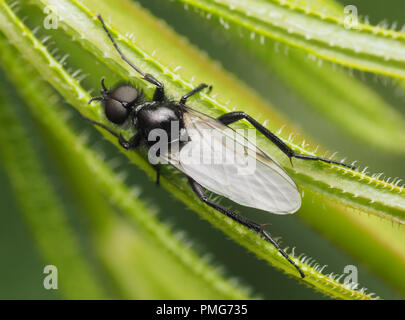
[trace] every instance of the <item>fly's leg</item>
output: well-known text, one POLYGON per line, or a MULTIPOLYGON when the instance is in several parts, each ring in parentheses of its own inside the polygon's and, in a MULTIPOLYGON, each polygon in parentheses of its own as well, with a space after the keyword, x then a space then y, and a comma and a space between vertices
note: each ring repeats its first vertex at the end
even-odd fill
POLYGON ((107 34, 117 52, 118 52, 121 58, 143 77, 143 79, 156 86, 156 89, 154 93, 154 101, 163 101, 165 97, 163 84, 151 75, 150 74, 146 74, 142 71, 134 64, 124 55, 112 36, 105 24, 103 19, 100 14, 99 16, 98 14, 98 18, 102 24, 103 28, 107 34))
MULTIPOLYGON (((118 138, 118 142, 124 149, 129 150, 137 148, 140 144, 141 140, 141 135, 138 133, 133 136, 128 140, 125 139, 122 135, 117 133, 108 127, 103 124, 99 123, 80 114, 82 117, 93 124, 98 126, 106 130, 113 135, 118 138)), ((153 166, 156 171, 156 183, 159 187, 160 181, 160 167, 159 165, 155 165, 153 166)))
POLYGON ((228 125, 239 120, 244 119, 248 121, 260 132, 271 141, 284 153, 290 158, 296 158, 306 160, 317 160, 322 161, 328 163, 340 165, 347 167, 351 169, 355 169, 355 167, 351 165, 346 164, 342 162, 336 161, 330 159, 314 156, 297 153, 293 150, 274 134, 258 122, 253 118, 247 114, 243 112, 231 112, 221 116, 216 119, 224 124, 228 125))
POLYGON ((132 149, 138 147, 139 144, 141 139, 140 138, 139 134, 135 134, 130 140, 126 140, 121 134, 119 134, 103 124, 88 118, 79 113, 81 117, 95 125, 100 127, 107 131, 114 136, 118 138, 118 141, 121 146, 127 150, 132 149))
POLYGON ((298 265, 281 249, 277 242, 273 240, 269 233, 263 229, 263 225, 260 225, 254 222, 248 220, 229 209, 224 207, 209 200, 202 186, 194 180, 188 176, 189 183, 193 191, 200 200, 213 208, 218 211, 224 214, 235 221, 260 234, 264 239, 272 244, 283 256, 283 257, 297 269, 303 279, 305 275, 298 265))
POLYGON ((161 101, 165 100, 165 96, 164 87, 162 83, 160 82, 150 74, 145 74, 144 79, 145 80, 155 85, 156 87, 153 98, 153 101, 161 101))
POLYGON ((140 142, 140 135, 138 134, 136 134, 129 139, 131 140, 127 140, 122 137, 122 135, 119 135, 119 140, 118 140, 121 146, 127 150, 133 149, 139 146, 140 142))
POLYGON ((180 100, 180 104, 185 105, 187 99, 193 95, 201 91, 206 88, 208 88, 208 93, 212 90, 212 86, 203 83, 199 85, 194 89, 183 96, 180 100))

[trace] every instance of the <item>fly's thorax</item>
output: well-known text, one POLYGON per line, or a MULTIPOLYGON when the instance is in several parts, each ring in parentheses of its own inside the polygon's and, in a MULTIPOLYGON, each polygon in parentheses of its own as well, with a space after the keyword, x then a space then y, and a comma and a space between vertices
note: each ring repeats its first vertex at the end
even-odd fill
POLYGON ((142 135, 149 146, 155 144, 157 140, 163 140, 170 144, 175 141, 179 141, 180 136, 184 130, 184 126, 182 112, 178 105, 172 102, 166 101, 164 102, 155 102, 139 110, 136 116, 136 127, 142 135))

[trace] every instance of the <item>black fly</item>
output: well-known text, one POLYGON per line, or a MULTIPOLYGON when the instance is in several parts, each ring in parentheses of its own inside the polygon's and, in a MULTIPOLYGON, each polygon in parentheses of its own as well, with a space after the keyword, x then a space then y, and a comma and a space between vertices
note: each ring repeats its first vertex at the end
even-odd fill
MULTIPOLYGON (((169 151, 161 152, 158 156, 174 166, 185 174, 192 189, 198 198, 203 202, 237 222, 258 233, 275 247, 299 272, 301 276, 306 277, 299 266, 289 257, 263 228, 263 225, 250 221, 227 208, 215 203, 207 197, 205 189, 226 197, 240 204, 279 214, 295 213, 301 207, 301 198, 295 183, 277 163, 253 144, 227 126, 239 120, 244 119, 251 123, 257 130, 272 142, 291 159, 316 160, 354 168, 350 165, 324 158, 297 153, 266 128, 244 112, 231 112, 223 115, 216 119, 201 113, 186 106, 187 99, 193 95, 211 86, 201 84, 185 95, 177 103, 166 98, 163 84, 150 74, 145 74, 123 54, 108 30, 100 14, 98 18, 116 50, 124 61, 130 65, 143 79, 156 87, 152 101, 145 101, 141 92, 131 85, 121 85, 112 90, 106 88, 103 77, 101 82, 102 88, 100 97, 92 98, 89 103, 96 100, 104 104, 106 117, 112 122, 119 125, 129 120, 138 132, 128 141, 106 126, 89 119, 92 123, 105 129, 118 138, 120 145, 127 150, 136 148, 142 144, 147 146, 149 151, 154 143, 150 141, 149 136, 155 130, 163 130, 168 137, 169 151), (241 173, 242 165, 238 163, 218 163, 214 161, 210 163, 201 162, 197 165, 190 160, 201 160, 201 153, 207 151, 212 161, 218 155, 212 150, 219 146, 225 149, 225 154, 230 154, 245 163, 254 160, 254 171, 241 173), (208 130, 211 145, 207 146, 208 138, 202 131, 208 130), (223 138, 229 138, 233 143, 224 145, 223 138), (177 123, 177 131, 173 135, 172 124, 177 123), (179 149, 169 148, 179 142, 179 149), (186 139, 178 139, 186 134, 186 139)), ((157 172, 157 183, 159 183, 159 165, 153 164, 157 172)))

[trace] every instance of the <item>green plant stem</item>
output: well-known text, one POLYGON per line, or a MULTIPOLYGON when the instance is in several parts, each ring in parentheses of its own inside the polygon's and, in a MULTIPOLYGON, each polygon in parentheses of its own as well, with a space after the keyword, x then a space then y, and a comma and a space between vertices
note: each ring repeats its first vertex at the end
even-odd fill
MULTIPOLYGON (((318 203, 323 201, 321 196, 311 190, 305 189, 305 194, 304 201, 306 205, 301 215, 302 219, 314 228, 327 239, 334 242, 334 243, 357 261, 377 275, 398 292, 402 297, 405 296, 405 280, 402 274, 405 267, 405 234, 401 227, 394 227, 390 222, 379 219, 378 217, 365 215, 354 209, 350 212, 347 208, 343 208, 338 202, 328 201, 324 202, 323 209, 316 205, 312 202, 318 203)), ((359 280, 363 276, 359 271, 359 280)), ((334 276, 339 277, 339 273, 334 276)))
POLYGON ((333 14, 322 12, 312 11, 311 6, 304 6, 290 2, 254 0, 177 0, 185 4, 189 7, 203 12, 212 19, 220 19, 226 28, 228 23, 235 23, 255 37, 270 38, 300 49, 326 60, 352 68, 386 75, 401 79, 405 79, 405 37, 402 33, 360 23, 356 25, 349 24, 343 11, 340 18, 336 18, 335 9, 333 14))
MULTIPOLYGON (((294 170, 284 155, 277 157, 282 153, 277 148, 261 136, 257 136, 257 141, 260 147, 274 156, 301 184, 312 185, 326 196, 342 201, 349 206, 356 207, 399 224, 403 224, 405 217, 405 189, 401 186, 381 180, 374 176, 369 176, 366 171, 354 171, 342 167, 305 161, 294 161, 294 170), (320 185, 329 186, 326 188, 319 188, 320 185)), ((63 21, 68 31, 73 35, 81 34, 79 41, 87 49, 104 61, 106 55, 111 58, 106 60, 107 65, 125 79, 129 80, 135 76, 134 71, 128 71, 128 66, 117 57, 116 53, 106 38, 104 32, 100 30, 98 21, 91 21, 89 26, 84 23, 85 15, 89 18, 95 15, 82 4, 78 2, 43 0, 36 0, 44 4, 56 7, 58 12, 62 10, 75 12, 75 14, 65 17, 63 21), (92 37, 83 36, 88 30, 92 30, 92 37), (82 19, 76 19, 77 15, 82 15, 82 19)), ((164 65, 156 56, 152 57, 146 51, 116 32, 114 28, 110 26, 111 32, 115 35, 126 55, 146 72, 156 75, 166 86, 167 90, 176 96, 180 96, 192 88, 191 84, 184 80, 177 74, 164 65), (179 86, 185 88, 179 91, 179 86)), ((191 106, 203 112, 213 115, 217 115, 229 109, 217 100, 202 93, 199 102, 193 100, 189 102, 191 106)), ((304 147, 284 139, 295 150, 308 154, 315 154, 309 150, 308 146, 304 147)), ((268 112, 268 108, 260 108, 260 113, 267 118, 276 119, 280 117, 274 117, 274 112, 268 112)), ((255 103, 251 103, 243 109, 254 116, 257 107, 255 103)), ((238 96, 236 88, 232 94, 234 99, 241 101, 247 100, 243 94, 238 96)), ((140 24, 137 29, 145 29, 142 25, 142 15, 137 11, 133 13, 138 15, 137 20, 140 24)), ((152 34, 153 28, 149 23, 147 27, 149 39, 153 38, 152 34)), ((161 33, 157 30, 156 34, 164 49, 161 33)), ((194 59, 194 65, 186 65, 191 71, 195 69, 197 64, 194 59)), ((287 127, 284 132, 295 132, 296 130, 287 127)), ((103 117, 98 117, 96 121, 104 121, 103 117)), ((125 20, 121 17, 120 22, 125 25, 125 20)), ((239 127, 246 128, 242 123, 239 127)), ((235 87, 235 84, 230 84, 230 87, 235 87)), ((102 6, 97 9, 101 12, 102 6)), ((82 113, 88 111, 83 109, 82 113)), ((139 82, 140 86, 145 85, 139 82)))
POLYGON ((45 265, 53 265, 57 267, 58 273, 58 289, 63 297, 70 299, 102 299, 108 297, 96 276, 93 269, 85 257, 77 238, 67 221, 67 216, 54 189, 48 179, 30 142, 30 135, 20 122, 15 111, 15 106, 8 100, 2 87, 0 87, 0 98, 1 102, 0 115, 0 154, 1 162, 8 176, 15 196, 20 206, 21 212, 27 223, 32 234, 36 240, 45 265))
MULTIPOLYGON (((173 195, 186 203, 203 217, 224 231, 236 240, 275 266, 292 275, 297 276, 295 270, 276 252, 274 248, 262 240, 255 234, 232 222, 218 213, 200 204, 191 193, 183 180, 171 176, 169 172, 164 177, 170 177, 170 180, 163 178, 162 183, 173 195)), ((56 88, 60 93, 78 109, 87 115, 91 115, 94 120, 105 122, 101 115, 101 110, 94 107, 86 108, 83 102, 89 95, 80 96, 74 95, 71 91, 82 92, 81 88, 72 78, 67 75, 55 60, 50 57, 45 48, 38 43, 35 50, 30 51, 29 59, 36 61, 35 66, 56 88), (70 91, 57 84, 63 82, 68 83, 70 91), (54 84, 53 78, 56 80, 54 84)), ((364 294, 346 287, 339 283, 325 276, 301 262, 298 262, 303 269, 308 271, 308 277, 303 280, 307 284, 327 294, 340 298, 368 298, 364 294)), ((81 28, 74 31, 84 35, 87 31, 92 33, 91 39, 84 36, 85 42, 92 42, 93 50, 98 54, 102 46, 104 54, 109 54, 110 52, 101 32, 93 21, 87 21, 91 25, 74 26, 81 28), (99 50, 96 45, 100 45, 99 50)), ((90 17, 82 7, 72 7, 70 2, 62 1, 55 5, 61 5, 67 13, 64 22, 68 25, 79 21, 84 22, 86 17, 90 17), (71 13, 75 10, 79 10, 78 15, 71 13)), ((212 109, 221 110, 221 105, 216 103, 214 99, 203 96, 200 103, 194 102, 193 105, 200 106, 200 110, 205 108, 207 110, 212 109), (209 107, 203 104, 209 102, 209 107)), ((141 59, 141 65, 145 67, 147 72, 150 67, 156 73, 156 66, 160 66, 166 74, 174 75, 170 70, 156 63, 155 59, 148 57, 147 61, 141 59)), ((126 153, 130 159, 151 174, 152 170, 146 163, 145 159, 135 153, 126 153)), ((23 27, 27 37, 22 37, 14 32, 13 36, 22 42, 26 41, 30 42, 30 31, 21 24, 14 20, 15 24, 11 23, 11 27, 23 27)), ((115 57, 113 61, 107 60, 113 69, 124 75, 123 78, 128 78, 127 69, 116 67, 123 63, 115 57)), ((178 85, 185 82, 171 79, 166 76, 164 80, 168 87, 175 88, 173 92, 179 92, 178 85)), ((341 178, 346 177, 334 167, 330 167, 330 171, 334 172, 341 178)), ((313 163, 312 168, 316 168, 320 176, 327 174, 327 170, 320 172, 317 165, 313 163)), ((17 42, 17 47, 23 52, 22 48, 30 49, 30 44, 24 46, 17 42)), ((130 55, 138 62, 139 56, 131 51, 130 55)), ((128 51, 128 46, 136 48, 126 41, 125 50, 128 51)), ((7 27, 7 34, 13 28, 7 27)), ((138 47, 135 53, 142 52, 138 47)))
MULTIPOLYGON (((313 103, 323 104, 326 112, 335 112, 330 117, 339 117, 345 129, 351 125, 357 130, 362 129, 360 134, 369 139, 378 140, 381 145, 390 135, 393 148, 403 148, 405 144, 398 143, 401 139, 404 128, 401 117, 396 116, 388 106, 384 104, 374 92, 362 85, 359 81, 331 68, 328 64, 324 64, 320 67, 317 63, 305 58, 303 53, 296 49, 290 47, 287 56, 282 48, 275 53, 273 40, 260 43, 259 39, 253 40, 240 36, 235 25, 228 29, 211 19, 208 25, 223 29, 221 36, 228 37, 240 44, 242 50, 248 48, 254 56, 259 58, 273 70, 275 69, 293 89, 292 93, 303 93, 306 98, 313 103), (361 123, 356 122, 360 119, 361 123)), ((324 197, 309 188, 302 188, 305 194, 303 208, 300 212, 300 217, 326 237, 335 243, 347 253, 366 266, 403 294, 405 289, 400 270, 405 268, 403 229, 392 227, 391 223, 363 214, 360 215, 358 209, 339 206, 339 198, 334 201, 325 201, 324 197), (322 203, 325 208, 315 205, 311 202, 322 203)), ((205 17, 198 12, 189 11, 187 18, 197 22, 204 23, 205 17)), ((178 12, 171 10, 165 17, 181 12, 185 8, 181 7, 178 12)), ((175 9, 172 5, 164 8, 175 9)))
POLYGON ((128 298, 182 299, 250 299, 246 289, 230 282, 217 270, 200 258, 182 240, 178 239, 168 227, 158 221, 154 213, 133 194, 95 153, 86 147, 83 143, 62 120, 60 109, 50 98, 52 93, 47 86, 38 79, 38 75, 24 68, 25 62, 16 61, 15 54, 6 46, 0 43, 2 54, 1 61, 8 66, 8 74, 13 80, 22 96, 27 99, 29 110, 44 129, 44 136, 56 156, 55 160, 61 168, 60 172, 65 176, 71 190, 78 200, 91 223, 90 227, 97 243, 94 247, 98 249, 106 267, 112 274, 117 284, 128 298), (121 210, 137 227, 143 233, 135 232, 116 217, 116 212, 111 210, 110 203, 121 210), (165 272, 160 269, 164 264, 165 272), (84 186, 83 180, 88 181, 84 186))

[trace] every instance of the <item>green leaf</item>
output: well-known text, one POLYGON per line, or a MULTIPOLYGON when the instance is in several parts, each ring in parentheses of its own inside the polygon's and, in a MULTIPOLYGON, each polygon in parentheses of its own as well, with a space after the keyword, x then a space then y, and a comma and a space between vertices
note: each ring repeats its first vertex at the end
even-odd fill
MULTIPOLYGON (((299 216, 317 230, 327 239, 338 245, 346 253, 353 257, 363 265, 370 269, 387 283, 403 294, 405 291, 405 279, 401 276, 405 266, 405 234, 403 228, 394 228, 392 224, 377 217, 363 214, 356 209, 350 210, 333 201, 325 201, 322 196, 308 189, 304 189, 305 193, 304 202, 304 208, 299 216), (314 205, 318 203, 322 203, 323 209, 318 205, 314 205)), ((339 277, 339 274, 335 274, 334 277, 339 277)))
POLYGON ((217 18, 222 20, 224 25, 231 23, 241 27, 256 37, 270 38, 300 49, 326 60, 352 68, 386 75, 401 79, 405 79, 405 37, 403 33, 372 26, 360 22, 355 26, 347 22, 343 9, 341 15, 336 15, 336 8, 330 11, 328 9, 319 11, 320 5, 314 6, 307 6, 305 0, 298 3, 293 1, 233 0, 177 0, 191 7, 209 14, 210 19, 217 18))
MULTIPOLYGON (((62 108, 55 100, 53 91, 27 66, 25 61, 15 60, 16 53, 8 46, 4 46, 4 38, 0 43, 2 54, 0 61, 7 66, 7 75, 13 80, 17 89, 26 100, 29 111, 44 130, 43 136, 53 153, 55 160, 72 193, 80 204, 81 210, 90 222, 88 228, 94 239, 94 248, 99 254, 104 266, 108 271, 124 298, 153 299, 249 299, 247 289, 230 282, 217 270, 208 264, 189 248, 189 245, 176 236, 170 228, 157 220, 156 213, 150 209, 126 186, 122 183, 118 175, 114 174, 97 154, 86 147, 81 137, 72 132, 63 120, 62 108), (111 209, 111 204, 125 214, 131 222, 135 223, 137 231, 128 226, 128 221, 120 218, 116 211, 111 209), (165 273, 160 270, 164 264, 165 273)), ((51 221, 44 227, 55 229, 51 221)), ((41 238, 42 233, 36 235, 41 238)), ((43 217, 37 215, 39 220, 43 217)), ((47 238, 47 242, 53 242, 47 238)))
POLYGON ((29 228, 37 243, 45 265, 52 265, 56 266, 59 276, 57 276, 58 288, 63 296, 70 299, 104 299, 109 297, 105 292, 100 280, 96 276, 80 245, 76 235, 69 224, 67 215, 56 192, 50 182, 30 141, 30 134, 20 122, 14 106, 8 98, 2 86, 0 86, 0 154, 1 164, 4 168, 15 196, 20 206, 21 212, 29 228))
MULTIPOLYGON (((368 212, 400 224, 404 224, 405 210, 405 189, 400 186, 381 180, 375 176, 369 176, 365 169, 361 172, 327 164, 299 161, 295 161, 293 170, 285 156, 280 156, 280 150, 258 135, 259 146, 277 158, 296 179, 300 184, 311 185, 326 196, 334 199, 338 199, 347 205, 363 209, 368 212)), ((97 22, 84 23, 93 14, 81 5, 64 2, 48 0, 42 0, 41 3, 54 7, 57 12, 75 12, 64 16, 62 23, 72 35, 82 35, 77 40, 93 53, 101 59, 110 58, 106 60, 107 65, 124 79, 131 80, 136 74, 119 58, 97 22), (86 37, 86 32, 91 32, 91 37, 86 37)), ((149 54, 128 39, 118 34, 113 27, 111 32, 116 35, 125 54, 145 71, 159 77, 166 86, 171 95, 180 96, 193 87, 189 81, 184 80, 182 76, 165 66, 163 59, 170 59, 165 55, 158 60, 151 55, 155 49, 151 49, 149 54)), ((235 88, 236 83, 228 83, 216 81, 213 86, 225 97, 231 98, 245 106, 244 111, 254 116, 258 114, 272 120, 272 128, 280 128, 281 124, 277 126, 279 117, 254 97, 244 104, 251 97, 235 88)), ((190 105, 198 110, 214 116, 230 110, 217 99, 201 94, 199 102, 191 100, 190 105)), ((147 36, 141 38, 151 41, 153 28, 149 22, 147 29, 137 25, 138 21, 132 23, 132 30, 139 30, 135 38, 146 30, 147 36)), ((179 64, 186 68, 188 74, 202 70, 195 62, 186 65, 186 59, 179 59, 179 64)), ((285 140, 294 150, 308 154, 315 155, 311 150, 311 145, 303 147, 285 140)), ((162 29, 156 32, 159 36, 160 50, 167 52, 174 52, 166 48, 161 35, 162 29)), ((80 111, 86 115, 95 112, 93 106, 80 111)), ((95 120, 103 122, 102 112, 99 108, 95 120)), ((170 65, 175 64, 172 57, 181 57, 178 51, 171 56, 170 65)), ((298 132, 291 127, 286 126, 284 132, 298 132)), ((121 18, 119 27, 123 27, 128 24, 121 18)), ((187 51, 183 48, 182 58, 186 55, 187 51)), ((147 94, 151 95, 152 88, 148 88, 147 94)), ((139 86, 144 87, 145 83, 137 82, 139 86)), ((102 11, 103 7, 98 4, 98 10, 102 11)), ((146 48, 149 43, 145 42, 142 47, 146 48)), ((210 79, 219 79, 215 74, 210 79)), ((202 80, 206 79, 202 74, 202 80)), ((79 92, 80 96, 85 93, 79 92)))
MULTIPOLYGON (((3 5, 0 15, 5 18, 1 20, 0 27, 10 39, 14 39, 16 46, 24 53, 43 76, 73 105, 83 113, 95 120, 106 123, 100 108, 95 106, 89 107, 85 103, 89 96, 64 70, 60 65, 17 18, 12 16, 12 12, 3 5), (34 41, 38 41, 32 50, 34 41)), ((150 43, 159 43, 163 52, 184 51, 182 55, 169 55, 188 68, 184 72, 206 75, 216 72, 218 83, 214 83, 215 87, 224 88, 224 97, 233 95, 237 101, 250 101, 254 100, 258 102, 246 111, 254 115, 260 111, 267 116, 274 115, 260 100, 253 96, 235 81, 231 80, 216 69, 212 70, 209 64, 199 63, 199 56, 172 37, 168 42, 163 35, 169 36, 164 28, 151 23, 145 29, 147 20, 141 10, 131 10, 136 30, 143 32, 147 29, 150 43), (193 65, 187 64, 192 61, 193 65)), ((166 171, 161 183, 175 196, 186 203, 203 217, 208 220, 255 253, 293 276, 297 276, 296 271, 276 252, 274 248, 262 240, 255 234, 233 223, 218 213, 205 207, 195 199, 184 180, 166 171)), ((80 42, 123 79, 129 79, 133 73, 113 52, 98 23, 89 18, 93 15, 83 7, 67 1, 58 1, 58 3, 51 2, 64 13, 63 25, 67 28, 67 32, 77 35, 81 34, 80 42), (112 59, 104 59, 106 54, 112 59)), ((328 199, 334 194, 339 201, 345 203, 351 199, 358 208, 362 203, 358 198, 346 199, 338 192, 329 188, 330 184, 321 181, 332 181, 337 184, 339 190, 339 183, 345 183, 354 190, 359 186, 367 188, 380 196, 389 191, 390 186, 379 189, 363 181, 355 182, 362 174, 356 172, 328 165, 295 161, 295 170, 288 169, 291 174, 302 182, 303 187, 320 192, 322 196, 328 199)), ((144 51, 149 49, 145 43, 143 50, 121 36, 120 44, 131 59, 146 71, 157 75, 165 84, 171 94, 179 96, 192 87, 183 78, 183 71, 173 72, 164 64, 164 60, 170 58, 163 55, 150 56, 144 51)), ((363 293, 350 289, 336 281, 324 276, 315 269, 300 261, 300 265, 310 274, 302 281, 327 294, 340 298, 368 298, 363 293)), ((201 101, 193 100, 191 105, 197 109, 213 115, 222 114, 227 108, 217 100, 201 94, 201 101)), ((152 170, 140 154, 133 152, 126 154, 132 161, 151 174, 152 170)), ((279 152, 263 138, 258 143, 265 149, 274 151, 275 157, 282 159, 279 152)), ((387 194, 391 201, 396 199, 399 204, 403 203, 403 194, 387 194)), ((366 202, 365 208, 369 213, 374 207, 366 202)), ((124 27, 129 22, 122 16, 120 21, 124 27)), ((383 209, 390 205, 383 198, 383 209)), ((274 116, 275 123, 282 122, 279 117, 274 116)), ((286 160, 279 161, 289 168, 286 160)), ((289 144, 298 150, 304 150, 290 143, 289 144)), ((146 94, 152 94, 150 88, 146 94)), ((393 191, 402 192, 402 188, 393 191)), ((364 179, 371 179, 364 174, 364 179)), ((141 87, 146 85, 139 82, 141 87)), ((118 34, 112 29, 113 34, 118 34)), ((132 134, 127 130, 126 134, 132 134)))
POLYGON ((341 128, 345 132, 358 139, 360 143, 366 143, 377 148, 383 152, 390 152, 404 154, 405 150, 405 122, 402 115, 385 102, 380 96, 356 79, 339 70, 335 70, 327 63, 320 67, 317 61, 311 63, 302 53, 292 49, 287 57, 277 53, 266 59, 262 47, 259 54, 272 71, 276 72, 285 83, 289 87, 307 102, 309 106, 313 108, 341 128))
MULTIPOLYGON (((292 94, 299 94, 307 101, 313 104, 333 121, 338 121, 345 133, 351 132, 366 142, 372 143, 381 148, 400 151, 405 145, 402 141, 404 126, 402 117, 389 106, 375 93, 357 80, 333 68, 325 60, 321 66, 318 59, 313 62, 297 49, 289 47, 276 46, 276 42, 267 40, 263 43, 257 38, 253 40, 248 36, 241 37, 240 30, 235 25, 225 29, 218 20, 211 19, 207 22, 204 14, 200 11, 186 10, 182 7, 176 13, 183 11, 189 20, 214 26, 215 30, 205 28, 198 31, 212 32, 217 37, 231 39, 234 43, 238 43, 241 50, 249 49, 253 56, 260 59, 264 67, 268 67, 279 75, 292 90, 292 94), (222 33, 218 34, 218 28, 222 29, 222 33)), ((357 260, 362 262, 392 285, 404 293, 405 283, 401 279, 401 270, 404 266, 405 258, 403 254, 405 241, 402 228, 392 228, 391 224, 369 216, 359 215, 359 210, 339 205, 339 197, 334 201, 328 201, 320 193, 313 193, 314 189, 301 187, 305 195, 303 209, 299 212, 299 216, 357 260), (323 203, 323 207, 315 206, 312 202, 323 203)), ((174 9, 164 14, 164 17, 170 17, 177 8, 166 4, 165 9, 174 9)), ((156 4, 150 7, 155 9, 156 4)))
MULTIPOLYGON (((323 60, 302 50, 286 45, 274 40, 256 36, 254 37, 236 21, 225 25, 223 19, 205 18, 210 13, 199 7, 199 10, 183 10, 185 15, 193 13, 193 19, 216 27, 216 32, 220 31, 224 38, 230 38, 232 42, 238 44, 241 50, 248 50, 253 59, 260 61, 272 74, 276 74, 282 82, 304 101, 306 102, 306 106, 311 107, 338 126, 346 133, 350 134, 361 142, 377 147, 383 151, 404 154, 405 150, 405 121, 402 115, 387 103, 377 94, 352 76, 341 70, 337 69, 335 64, 323 60)), ((304 6, 305 1, 301 1, 299 7, 310 7, 312 12, 317 6, 311 2, 304 6)), ((328 1, 322 1, 323 9, 318 12, 324 12, 328 10, 328 1)), ((180 1, 172 3, 178 6, 180 1)), ((343 8, 340 8, 339 13, 343 12, 343 8)))

